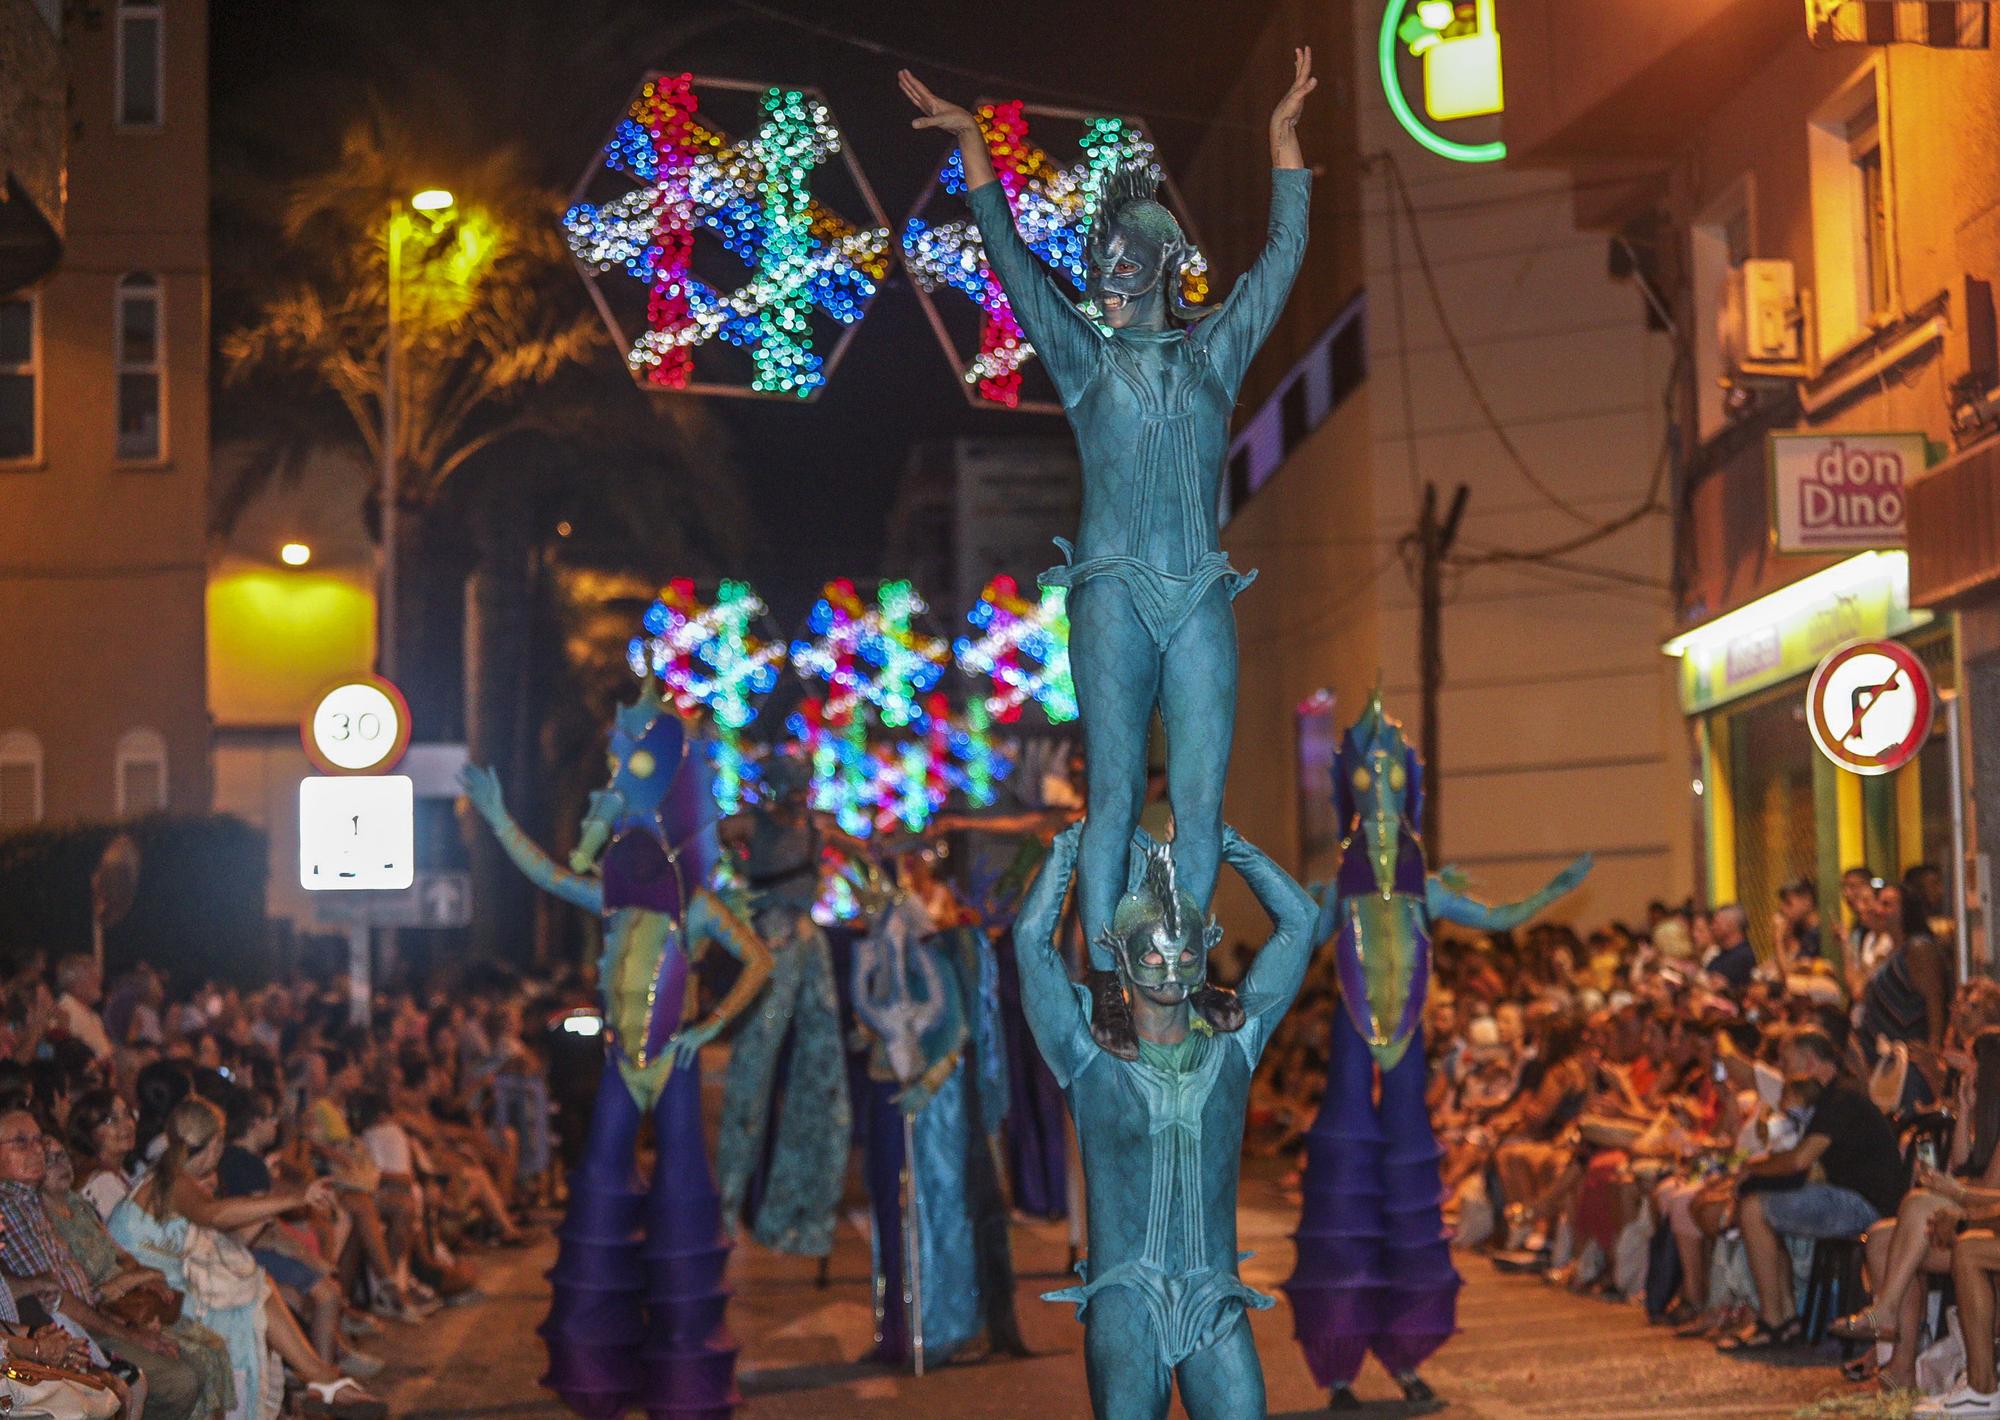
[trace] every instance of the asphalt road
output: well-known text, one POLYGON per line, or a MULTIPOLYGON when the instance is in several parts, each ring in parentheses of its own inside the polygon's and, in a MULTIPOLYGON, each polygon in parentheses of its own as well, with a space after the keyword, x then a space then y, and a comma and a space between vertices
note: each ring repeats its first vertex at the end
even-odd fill
MULTIPOLYGON (((816 1287, 811 1264, 742 1245, 733 1256, 730 1325, 743 1347, 739 1371, 744 1420, 779 1420, 783 1417, 951 1417, 955 1420, 1054 1420, 1086 1416, 1079 1328, 1068 1307, 1043 1304, 1036 1294, 1065 1284, 1067 1233, 1061 1224, 1022 1223, 1013 1230, 1021 1319, 1033 1357, 949 1366, 918 1380, 861 1361, 873 1341, 867 1241, 857 1226, 842 1225, 828 1288, 816 1287)), ((1638 1308, 1574 1297, 1529 1278, 1498 1276, 1482 1258, 1465 1258, 1460 1334, 1425 1370, 1448 1405, 1439 1414, 1453 1420, 1586 1420, 1613 1416, 1668 1420, 1886 1414, 1837 1377, 1830 1352, 1785 1363, 1734 1360, 1646 1325, 1638 1308)), ((395 1415, 412 1420, 554 1420, 569 1413, 536 1384, 546 1357, 534 1330, 546 1307, 552 1241, 532 1250, 483 1254, 484 1303, 449 1310, 420 1327, 392 1327, 379 1348, 393 1366, 379 1384, 395 1415)), ((1291 1315, 1276 1285, 1291 1269, 1290 1229, 1297 1214, 1275 1185, 1246 1181, 1239 1225, 1242 1245, 1257 1254, 1243 1267, 1247 1281, 1280 1297, 1277 1307, 1253 1315, 1274 1417, 1325 1415, 1325 1394, 1315 1391, 1291 1337, 1291 1315)), ((1358 1386, 1368 1414, 1386 1419, 1406 1413, 1389 1378, 1371 1367, 1358 1386)))

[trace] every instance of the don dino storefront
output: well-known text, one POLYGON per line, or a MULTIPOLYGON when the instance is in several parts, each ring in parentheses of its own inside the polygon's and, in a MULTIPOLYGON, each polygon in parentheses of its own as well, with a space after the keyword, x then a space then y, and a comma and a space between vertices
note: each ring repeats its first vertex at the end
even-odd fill
MULTIPOLYGON (((1823 915, 1830 926, 1838 922, 1838 880, 1844 869, 1865 864, 1888 879, 1921 862, 1939 865, 1955 895, 1953 840, 1954 774, 1945 714, 1937 714, 1911 761, 1893 772, 1864 775, 1839 767, 1817 747, 1808 720, 1808 686, 1816 667, 1836 649, 1861 640, 1898 640, 1922 663, 1940 697, 1955 693, 1951 621, 1909 605, 1909 559, 1903 551, 1870 551, 1828 566, 1672 639, 1663 649, 1680 659, 1680 702, 1694 729, 1699 764, 1692 785, 1698 810, 1707 901, 1741 903, 1760 956, 1772 951, 1771 916, 1780 884, 1805 875, 1818 881, 1823 915)), ((1852 700, 1848 712, 1858 722, 1866 700, 1852 700)))

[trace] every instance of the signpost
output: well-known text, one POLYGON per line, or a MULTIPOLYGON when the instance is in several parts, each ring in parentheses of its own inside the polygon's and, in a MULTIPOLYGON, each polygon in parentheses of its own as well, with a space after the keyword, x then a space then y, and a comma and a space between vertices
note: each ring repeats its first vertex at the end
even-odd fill
POLYGON ((382 677, 364 674, 347 678, 323 691, 301 718, 301 739, 309 759, 320 772, 300 783, 300 883, 317 894, 320 920, 346 926, 349 944, 350 1018, 365 1022, 372 997, 373 931, 384 929, 384 958, 393 954, 393 932, 402 928, 443 929, 469 925, 472 893, 469 874, 462 871, 419 871, 416 864, 415 801, 454 797, 467 752, 462 744, 411 745, 410 709, 398 687, 382 677))
POLYGON ((1864 776, 1883 776, 1904 767, 1915 758, 1930 735, 1938 700, 1933 682, 1921 659, 1900 641, 1866 640, 1847 644, 1825 657, 1808 682, 1807 709, 1808 727, 1819 750, 1842 769, 1864 776))

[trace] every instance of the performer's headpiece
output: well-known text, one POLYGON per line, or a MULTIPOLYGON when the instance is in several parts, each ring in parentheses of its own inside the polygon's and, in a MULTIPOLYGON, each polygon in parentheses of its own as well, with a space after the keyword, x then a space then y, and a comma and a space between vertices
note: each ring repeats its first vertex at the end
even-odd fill
POLYGON ((1147 846, 1143 874, 1137 886, 1121 899, 1102 941, 1110 947, 1124 977, 1132 985, 1158 994, 1177 990, 1184 1000, 1207 980, 1208 956, 1221 939, 1221 927, 1212 917, 1204 925, 1198 904, 1178 883, 1169 847, 1155 843, 1147 846))
POLYGON ((1167 305, 1173 316, 1189 323, 1212 313, 1212 308, 1187 304, 1181 290, 1180 273, 1193 247, 1175 217, 1157 198, 1161 170, 1150 162, 1136 160, 1106 171, 1099 181, 1098 205, 1089 236, 1087 295, 1103 311, 1107 296, 1120 303, 1136 302, 1165 282, 1167 305))

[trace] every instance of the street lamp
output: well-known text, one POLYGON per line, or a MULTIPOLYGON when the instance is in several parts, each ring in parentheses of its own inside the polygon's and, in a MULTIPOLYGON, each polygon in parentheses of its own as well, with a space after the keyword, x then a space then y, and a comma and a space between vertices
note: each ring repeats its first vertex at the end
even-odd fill
MULTIPOLYGON (((387 260, 386 300, 387 312, 382 401, 381 468, 381 545, 384 567, 381 584, 378 662, 382 674, 393 677, 397 670, 399 474, 397 451, 398 383, 398 299, 401 276, 401 244, 410 222, 401 200, 391 202, 386 232, 387 260)), ((408 208, 427 214, 435 224, 455 203, 448 190, 432 188, 420 191, 408 200, 408 208)))
POLYGON ((310 562, 312 553, 309 545, 301 542, 291 541, 283 544, 279 551, 280 560, 287 566, 295 568, 305 566, 310 562))

